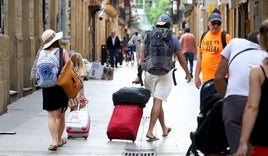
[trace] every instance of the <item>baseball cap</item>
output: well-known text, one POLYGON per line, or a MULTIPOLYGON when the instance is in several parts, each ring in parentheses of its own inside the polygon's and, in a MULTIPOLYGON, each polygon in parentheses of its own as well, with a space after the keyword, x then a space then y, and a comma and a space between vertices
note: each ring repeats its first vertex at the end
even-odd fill
POLYGON ((222 19, 220 14, 216 13, 212 13, 209 17, 209 20, 210 22, 215 21, 221 21, 222 23, 222 19))
POLYGON ((162 25, 160 26, 167 24, 165 23, 170 23, 171 22, 171 18, 167 15, 165 14, 163 14, 159 16, 158 21, 156 24, 157 25, 162 25))

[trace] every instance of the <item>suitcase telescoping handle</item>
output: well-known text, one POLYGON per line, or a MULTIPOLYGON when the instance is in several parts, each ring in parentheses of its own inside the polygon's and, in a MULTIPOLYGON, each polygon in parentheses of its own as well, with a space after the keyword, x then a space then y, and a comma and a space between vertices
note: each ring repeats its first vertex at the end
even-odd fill
MULTIPOLYGON (((82 101, 78 100, 78 109, 76 110, 80 111, 81 102, 82 101)), ((83 102, 85 103, 85 107, 87 108, 88 100, 86 98, 83 102)))

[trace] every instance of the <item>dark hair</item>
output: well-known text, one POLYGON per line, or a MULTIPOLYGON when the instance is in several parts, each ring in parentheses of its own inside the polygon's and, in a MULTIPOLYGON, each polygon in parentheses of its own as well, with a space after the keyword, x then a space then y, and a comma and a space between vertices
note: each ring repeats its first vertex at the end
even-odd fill
POLYGON ((261 24, 259 30, 259 43, 262 49, 268 52, 268 19, 266 20, 264 20, 261 24))
POLYGON ((190 32, 190 28, 188 27, 186 27, 185 30, 185 32, 190 32))
POLYGON ((247 38, 247 40, 248 40, 255 43, 259 44, 258 39, 258 37, 257 37, 259 33, 260 32, 253 32, 249 34, 247 38))
POLYGON ((59 40, 57 40, 50 45, 50 46, 45 49, 46 50, 51 48, 52 47, 57 48, 61 48, 62 47, 59 40))

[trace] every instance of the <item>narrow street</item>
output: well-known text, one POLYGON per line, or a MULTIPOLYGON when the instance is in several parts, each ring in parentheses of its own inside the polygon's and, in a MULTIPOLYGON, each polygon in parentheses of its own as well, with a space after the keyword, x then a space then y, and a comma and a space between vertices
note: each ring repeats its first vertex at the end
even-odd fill
MULTIPOLYGON (((172 128, 170 134, 165 138, 162 137, 161 125, 157 122, 154 134, 161 139, 153 142, 148 142, 146 137, 145 137, 149 122, 150 110, 152 106, 152 97, 144 109, 143 117, 139 129, 137 138, 135 142, 124 140, 114 140, 110 141, 106 135, 106 131, 109 120, 113 110, 112 93, 123 87, 141 87, 130 83, 136 76, 137 68, 124 64, 118 68, 114 70, 114 80, 93 80, 85 81, 85 94, 89 100, 88 109, 91 119, 91 126, 88 139, 69 139, 68 143, 54 152, 48 151, 47 149, 51 142, 51 140, 47 125, 47 112, 42 110, 42 100, 41 89, 28 96, 22 98, 8 106, 8 112, 0 117, 0 132, 17 132, 14 135, 0 134, 0 156, 19 155, 27 156, 46 155, 68 155, 115 156, 127 155, 127 153, 147 153, 151 156, 182 156, 186 154, 187 150, 191 143, 189 136, 190 132, 195 130, 197 123, 196 118, 199 111, 199 90, 195 89, 194 80, 190 83, 186 83, 184 72, 177 63, 178 70, 176 72, 177 86, 174 86, 170 95, 167 103, 164 103, 164 107, 167 126, 172 128)), ((66 116, 70 113, 68 109, 66 116)))

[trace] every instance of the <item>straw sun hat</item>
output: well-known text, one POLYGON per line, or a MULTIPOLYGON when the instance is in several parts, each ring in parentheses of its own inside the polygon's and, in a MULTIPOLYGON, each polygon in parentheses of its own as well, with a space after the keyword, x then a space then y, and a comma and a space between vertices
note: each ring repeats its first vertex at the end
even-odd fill
POLYGON ((51 44, 60 39, 63 37, 63 32, 59 32, 57 33, 54 31, 50 29, 49 29, 45 31, 44 31, 42 35, 43 45, 44 43, 43 48, 44 49, 48 48, 51 44))

